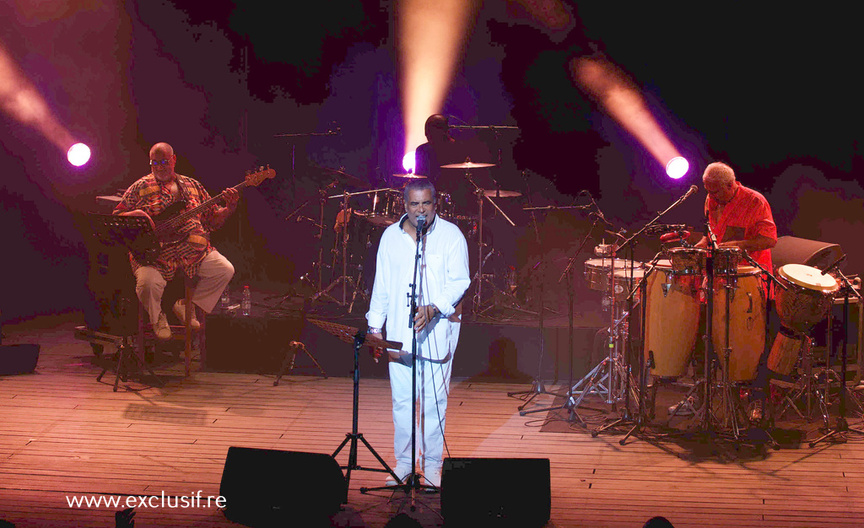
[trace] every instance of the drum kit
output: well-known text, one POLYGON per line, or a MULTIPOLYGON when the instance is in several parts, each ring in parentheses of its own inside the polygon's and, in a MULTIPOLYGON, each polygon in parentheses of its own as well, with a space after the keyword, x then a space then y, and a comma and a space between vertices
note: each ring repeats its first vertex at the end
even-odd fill
MULTIPOLYGON (((603 292, 613 312, 612 323, 617 326, 629 314, 620 307, 625 299, 631 300, 630 310, 641 304, 642 323, 630 326, 642 329, 641 352, 643 364, 638 367, 640 392, 633 392, 639 403, 639 416, 635 419, 640 426, 654 418, 657 389, 664 384, 680 382, 703 354, 703 370, 695 369, 690 395, 701 389, 703 405, 696 415, 708 429, 729 432, 734 440, 742 439, 741 421, 748 418, 741 400, 760 375, 760 368, 767 368, 767 378, 794 378, 798 386, 795 396, 813 392, 821 404, 827 429, 828 387, 814 388, 817 377, 811 370, 811 330, 827 317, 835 300, 846 290, 840 282, 848 282, 839 270, 833 274, 802 264, 784 264, 772 274, 739 248, 699 248, 689 245, 685 238, 681 247, 664 247, 650 263, 614 258, 604 244, 595 248, 596 257, 584 262, 584 279, 591 289, 603 292), (769 299, 773 297, 781 327, 767 352, 769 299), (712 408, 711 400, 722 402, 712 408)), ((628 384, 636 384, 624 368, 621 386, 606 393, 613 403, 627 396, 628 384)), ((586 379, 599 375, 593 371, 570 389, 578 395, 576 406, 584 399, 586 379)), ((611 352, 622 355, 614 361, 624 364, 623 345, 609 343, 611 352)), ((785 408, 773 415, 779 417, 795 402, 787 395, 785 408)), ((622 341, 627 337, 627 324, 622 331, 615 332, 615 339, 622 341)), ((845 354, 842 375, 833 375, 838 381, 845 378, 845 354)), ((678 408, 670 408, 669 423, 676 415, 678 408)), ((603 380, 613 385, 612 372, 603 380)), ((824 369, 829 369, 827 357, 824 369)))
MULTIPOLYGON (((318 230, 319 249, 318 258, 312 268, 317 270, 317 281, 313 280, 311 271, 300 279, 316 290, 309 300, 314 302, 326 300, 335 303, 351 312, 360 297, 367 299, 371 288, 371 277, 364 275, 364 263, 374 262, 378 241, 385 228, 398 221, 405 212, 403 189, 412 180, 425 179, 426 176, 409 173, 393 174, 388 187, 354 191, 348 189, 362 189, 365 185, 361 180, 345 173, 343 170, 322 169, 322 180, 333 180, 319 191, 320 198, 319 219, 313 219, 296 214, 310 202, 304 203, 285 219, 309 220, 318 230), (332 225, 336 234, 329 263, 325 263, 324 236, 325 226, 329 225, 325 216, 325 204, 331 200, 339 200, 339 207, 332 225), (333 270, 334 277, 326 285, 324 274, 326 268, 333 270), (330 194, 341 187, 342 192, 330 194)), ((477 260, 472 271, 472 284, 474 291, 472 308, 475 314, 481 315, 505 300, 510 308, 521 309, 515 296, 506 286, 492 280, 502 278, 496 274, 484 273, 484 266, 488 266, 490 258, 499 253, 493 248, 483 224, 490 206, 512 226, 516 225, 499 206, 496 200, 520 197, 519 191, 484 188, 477 184, 472 173, 479 169, 494 168, 495 164, 473 162, 468 158, 464 163, 446 164, 440 168, 464 171, 464 177, 473 187, 477 205, 476 211, 460 210, 447 190, 437 189, 436 215, 457 224, 469 240, 469 245, 476 248, 477 260)))

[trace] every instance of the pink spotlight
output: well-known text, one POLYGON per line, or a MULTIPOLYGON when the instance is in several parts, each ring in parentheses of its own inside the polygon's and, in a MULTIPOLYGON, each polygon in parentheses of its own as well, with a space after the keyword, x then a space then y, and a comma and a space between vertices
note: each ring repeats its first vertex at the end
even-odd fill
POLYGON ((403 168, 408 172, 413 173, 415 168, 415 151, 413 150, 404 155, 402 161, 403 168))
POLYGON ((67 158, 70 164, 79 167, 87 163, 91 156, 91 151, 89 147, 82 143, 76 143, 69 148, 67 152, 67 158))
POLYGON ((678 156, 670 159, 666 166, 666 172, 669 177, 673 179, 680 179, 689 171, 689 164, 685 158, 678 156))

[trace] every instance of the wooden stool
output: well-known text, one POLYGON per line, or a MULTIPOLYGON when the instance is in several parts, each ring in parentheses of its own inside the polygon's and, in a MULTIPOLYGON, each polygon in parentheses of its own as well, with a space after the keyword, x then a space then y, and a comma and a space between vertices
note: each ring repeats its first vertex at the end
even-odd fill
MULTIPOLYGON (((192 295, 195 285, 193 280, 184 276, 184 294, 185 317, 186 325, 169 325, 171 332, 171 340, 183 340, 185 344, 184 351, 185 374, 188 378, 191 373, 192 347, 193 336, 197 333, 198 341, 197 346, 199 353, 199 363, 204 366, 206 358, 206 341, 205 337, 206 313, 202 310, 197 308, 192 301, 192 295), (189 323, 194 308, 200 326, 199 330, 193 331, 189 323)), ((146 340, 158 341, 151 326, 146 320, 145 314, 147 313, 143 305, 139 302, 137 346, 139 357, 143 364, 146 340)))

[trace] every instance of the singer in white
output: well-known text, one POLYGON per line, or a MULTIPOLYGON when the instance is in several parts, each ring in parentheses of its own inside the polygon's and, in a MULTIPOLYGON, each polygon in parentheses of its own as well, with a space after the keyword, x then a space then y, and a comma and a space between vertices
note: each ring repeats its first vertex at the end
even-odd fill
POLYGON ((470 283, 467 242, 458 227, 436 215, 436 190, 430 181, 424 179, 411 181, 404 189, 405 213, 398 222, 389 226, 382 235, 377 255, 375 276, 369 311, 366 316, 369 325, 368 334, 381 338, 386 330, 386 340, 403 342, 402 351, 388 350, 394 426, 395 473, 402 481, 411 474, 412 407, 417 400, 420 404, 416 435, 418 452, 417 468, 422 467, 425 480, 439 487, 443 454, 445 417, 453 357, 458 340, 461 322, 461 300, 470 283), (420 241, 420 259, 417 263, 416 312, 411 322, 411 297, 418 237, 420 241), (412 395, 411 360, 412 340, 416 336, 417 366, 417 396, 412 395))

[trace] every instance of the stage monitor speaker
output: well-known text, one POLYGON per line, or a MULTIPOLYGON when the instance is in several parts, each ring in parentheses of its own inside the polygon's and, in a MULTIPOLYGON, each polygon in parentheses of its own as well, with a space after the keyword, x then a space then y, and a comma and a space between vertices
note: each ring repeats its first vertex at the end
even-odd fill
POLYGON ((37 365, 40 349, 40 344, 15 344, 11 345, 0 345, 0 375, 13 375, 33 372, 37 365))
POLYGON ((281 312, 277 314, 263 314, 255 308, 251 316, 230 315, 215 313, 208 315, 206 323, 206 344, 207 350, 205 364, 206 370, 228 372, 278 373, 280 369, 290 342, 299 339, 305 323, 305 315, 300 312, 281 312))
POLYGON ((286 526, 329 526, 326 522, 330 516, 338 512, 342 503, 347 502, 347 484, 338 463, 332 456, 325 454, 249 448, 232 446, 228 451, 221 481, 220 494, 226 501, 225 516, 232 521, 252 527, 286 526))
POLYGON ((772 261, 775 269, 787 264, 801 264, 821 269, 825 269, 843 255, 843 251, 838 244, 787 236, 778 237, 777 243, 772 250, 772 261))
POLYGON ((518 458, 446 458, 443 465, 441 487, 441 512, 447 527, 499 527, 540 528, 550 520, 551 512, 550 459, 518 458))

